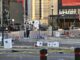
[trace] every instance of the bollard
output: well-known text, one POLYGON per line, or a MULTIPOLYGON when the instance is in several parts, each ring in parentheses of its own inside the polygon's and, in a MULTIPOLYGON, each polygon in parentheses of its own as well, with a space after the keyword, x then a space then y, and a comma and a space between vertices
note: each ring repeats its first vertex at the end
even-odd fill
POLYGON ((41 49, 40 52, 40 60, 47 60, 47 49, 41 49))
POLYGON ((74 49, 75 55, 75 60, 80 60, 80 48, 76 48, 74 49))

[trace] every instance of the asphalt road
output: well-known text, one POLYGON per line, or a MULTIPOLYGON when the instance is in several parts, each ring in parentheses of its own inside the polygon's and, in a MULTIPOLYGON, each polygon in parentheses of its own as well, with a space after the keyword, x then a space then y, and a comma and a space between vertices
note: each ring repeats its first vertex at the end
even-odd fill
MULTIPOLYGON (((39 52, 38 54, 35 53, 37 52, 33 53, 24 53, 26 54, 22 53, 3 53, 1 54, 0 52, 0 60, 40 60, 39 56, 39 52)), ((54 53, 50 52, 52 53, 48 52, 47 60, 74 60, 74 54, 72 53, 73 54, 69 53, 54 53)), ((73 40, 69 39, 59 39, 61 40, 56 39, 58 40, 54 39, 52 40, 42 40, 45 41, 50 41, 55 42, 56 41, 60 43, 60 47, 80 47, 80 41, 75 39, 74 40, 72 39, 73 40), (76 41, 75 42, 75 40, 76 40, 76 41)), ((13 46, 25 46, 23 45, 28 46, 35 46, 33 45, 37 42, 33 40, 35 39, 30 40, 28 39, 29 40, 15 41, 14 42, 13 46)))
MULTIPOLYGON (((15 55, 13 54, 14 55, 8 54, 6 55, 0 55, 0 60, 40 60, 40 59, 39 55, 34 55, 22 54, 21 55, 19 54, 17 55, 16 53, 15 55)), ((53 53, 51 56, 50 54, 47 58, 47 60, 61 60, 59 59, 68 60, 74 60, 74 58, 72 54, 68 56, 68 54, 64 54, 64 56, 62 53, 61 57, 59 54, 54 55, 53 53)))
MULTIPOLYGON (((0 60, 40 60, 40 56, 38 52, 38 54, 34 53, 28 53, 30 52, 26 53, 8 53, 0 54, 0 60)), ((61 59, 66 60, 74 60, 74 54, 72 53, 60 53, 56 52, 58 53, 54 52, 48 52, 47 60, 63 60, 61 59)))
POLYGON ((34 55, 24 54, 1 54, 0 56, 0 60, 39 60, 39 56, 35 55, 34 57, 34 55))
POLYGON ((74 54, 68 53, 49 53, 48 60, 74 60, 74 54))

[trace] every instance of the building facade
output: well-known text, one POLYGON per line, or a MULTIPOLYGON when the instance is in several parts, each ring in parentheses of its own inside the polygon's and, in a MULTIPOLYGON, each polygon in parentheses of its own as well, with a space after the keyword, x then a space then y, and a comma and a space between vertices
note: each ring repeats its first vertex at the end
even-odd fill
POLYGON ((31 14, 32 20, 40 20, 42 24, 43 23, 47 23, 48 25, 48 17, 51 13, 52 15, 51 8, 52 4, 54 7, 53 8, 55 13, 52 13, 56 15, 58 13, 57 9, 58 11, 58 7, 55 6, 58 6, 57 1, 59 0, 53 0, 55 1, 51 0, 32 0, 32 9, 31 14))
POLYGON ((32 0, 32 20, 42 20, 42 21, 46 19, 47 19, 47 18, 49 14, 49 9, 50 1, 48 0, 44 1, 46 0, 32 0))
POLYGON ((9 5, 10 18, 10 19, 14 19, 15 20, 14 23, 16 24, 20 24, 20 25, 24 24, 24 20, 23 17, 24 19, 23 12, 24 14, 23 10, 24 12, 23 6, 21 2, 17 2, 17 0, 11 0, 13 1, 10 0, 9 5))
MULTIPOLYGON (((56 2, 59 5, 55 7, 58 7, 58 14, 55 15, 55 14, 49 16, 51 18, 49 19, 50 25, 52 23, 52 21, 54 21, 53 25, 55 25, 55 22, 59 28, 63 28, 63 29, 69 29, 70 26, 72 25, 75 25, 76 27, 80 27, 80 5, 79 4, 80 2, 78 2, 78 4, 76 4, 77 3, 77 1, 79 1, 79 0, 75 0, 75 4, 70 3, 69 1, 74 1, 74 0, 68 0, 68 1, 67 0, 59 0, 56 2), (67 2, 64 3, 67 3, 66 5, 63 4, 64 1, 67 1, 67 2), (55 20, 52 20, 52 18, 55 20), (69 2, 69 5, 68 2, 69 2), (68 5, 67 4, 68 4, 68 5)), ((55 13, 55 11, 53 13, 55 13)), ((53 0, 54 1, 54 0, 53 0)), ((55 8, 54 8, 55 9, 55 8)))
MULTIPOLYGON (((80 26, 80 20, 79 22, 80 16, 80 6, 74 6, 76 5, 72 6, 64 6, 62 5, 62 1, 65 1, 63 0, 26 0, 27 4, 26 5, 26 12, 25 12, 27 17, 26 18, 26 19, 33 20, 38 20, 42 23, 40 24, 48 24, 48 25, 52 23, 52 24, 59 26, 59 28, 64 28, 64 27, 68 28, 73 24, 75 23, 75 25, 80 26), (51 7, 52 5, 53 7, 54 8, 51 7), (53 8, 53 12, 52 10, 53 8), (52 18, 53 16, 53 19, 52 18), (53 20, 53 23, 52 22, 53 20)), ((24 11, 22 4, 21 6, 21 3, 19 3, 15 2, 18 0, 6 0, 4 1, 5 5, 5 8, 9 11, 10 17, 9 19, 15 19, 15 23, 16 23, 24 24, 24 15, 23 17, 24 13, 23 11, 24 11)), ((0 4, 2 3, 1 1, 3 0, 0 0, 0 4)), ((1 12, 3 11, 0 9, 0 11, 1 12)), ((0 22, 1 21, 1 17, 0 18, 0 22)), ((1 5, 0 6, 0 7, 1 8, 2 8, 1 5)), ((0 14, 0 15, 1 16, 1 13, 0 12, 0 14)))
POLYGON ((76 27, 80 27, 80 4, 79 6, 80 2, 79 0, 71 0, 74 4, 70 3, 70 0, 69 0, 66 2, 66 0, 59 0, 58 3, 58 17, 59 15, 58 20, 58 25, 60 28, 69 29, 69 28, 71 25, 75 25, 76 27), (77 5, 77 3, 78 3, 78 4, 77 5))
POLYGON ((23 9, 21 3, 17 3, 17 0, 0 0, 0 26, 3 24, 5 27, 9 25, 9 24, 13 24, 12 19, 14 19, 14 24, 18 23, 19 24, 23 24, 23 9))
MULTIPOLYGON (((32 4, 31 9, 31 16, 32 20, 40 20, 42 24, 43 23, 47 23, 51 24, 52 23, 53 25, 56 25, 60 27, 58 28, 63 28, 68 29, 72 24, 76 24, 75 25, 80 27, 80 21, 79 23, 80 15, 80 5, 74 5, 72 3, 72 6, 67 5, 69 6, 64 6, 62 5, 62 1, 65 1, 63 0, 45 0, 47 1, 43 0, 32 0, 31 3, 32 1, 31 6, 32 4), (51 7, 53 4, 53 13, 51 7), (54 18, 52 20, 51 16, 52 17, 54 18), (52 21, 53 21, 54 21, 53 24, 52 21), (50 15, 51 17, 49 17, 50 15)), ((74 0, 77 1, 79 0, 74 0)))

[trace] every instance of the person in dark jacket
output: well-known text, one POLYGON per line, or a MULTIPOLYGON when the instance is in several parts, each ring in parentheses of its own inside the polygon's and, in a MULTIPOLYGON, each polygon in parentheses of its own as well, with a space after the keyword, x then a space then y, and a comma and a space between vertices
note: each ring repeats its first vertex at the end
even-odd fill
POLYGON ((30 25, 31 24, 27 23, 26 28, 26 33, 27 39, 29 37, 30 33, 30 25))

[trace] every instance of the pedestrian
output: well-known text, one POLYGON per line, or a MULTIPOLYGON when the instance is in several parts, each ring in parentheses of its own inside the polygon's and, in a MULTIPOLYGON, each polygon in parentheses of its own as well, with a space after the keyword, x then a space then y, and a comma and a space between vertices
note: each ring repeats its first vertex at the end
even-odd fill
POLYGON ((29 28, 27 30, 26 28, 27 39, 29 36, 30 32, 29 28))
POLYGON ((30 37, 30 32, 32 29, 31 23, 30 25, 28 22, 26 29, 27 38, 28 37, 30 37))
POLYGON ((28 39, 29 35, 29 23, 27 23, 26 26, 26 36, 28 39))

